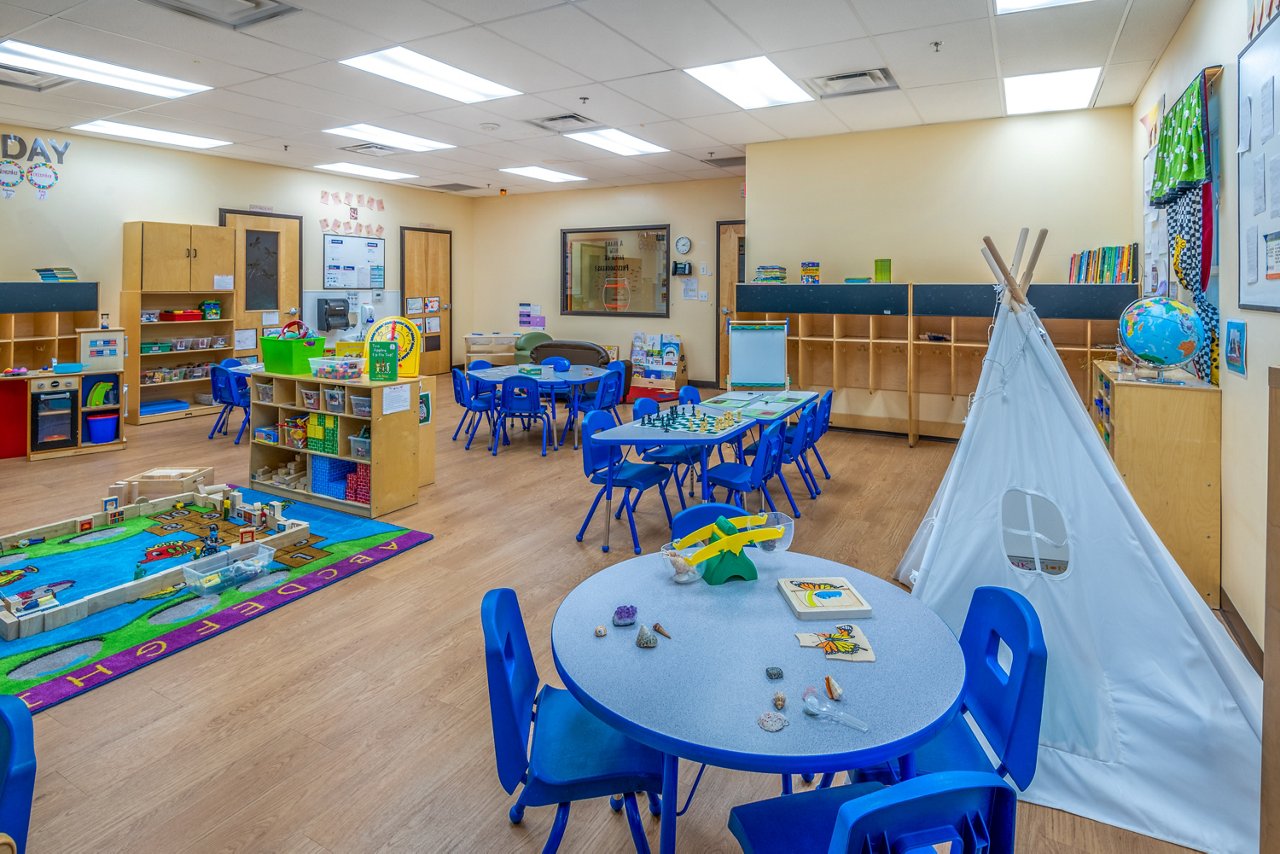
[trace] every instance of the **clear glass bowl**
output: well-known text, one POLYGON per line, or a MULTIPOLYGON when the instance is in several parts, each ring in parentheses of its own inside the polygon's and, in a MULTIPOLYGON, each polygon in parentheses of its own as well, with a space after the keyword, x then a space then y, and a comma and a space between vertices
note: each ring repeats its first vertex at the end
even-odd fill
POLYGON ((700 544, 681 550, 675 548, 674 543, 670 542, 661 547, 660 552, 672 574, 672 578, 676 583, 687 584, 701 579, 703 572, 700 564, 695 565, 688 562, 687 558, 691 556, 701 548, 700 544))

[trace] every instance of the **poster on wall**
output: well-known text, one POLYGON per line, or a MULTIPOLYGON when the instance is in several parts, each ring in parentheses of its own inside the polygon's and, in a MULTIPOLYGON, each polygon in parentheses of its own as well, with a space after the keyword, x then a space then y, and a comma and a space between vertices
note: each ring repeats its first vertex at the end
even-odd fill
MULTIPOLYGON (((1276 77, 1280 72, 1280 25, 1275 22, 1272 8, 1260 23, 1256 38, 1240 55, 1238 61, 1237 109, 1251 113, 1251 138, 1247 147, 1242 144, 1237 152, 1237 214, 1238 300, 1241 309, 1280 311, 1280 153, 1280 135, 1276 135, 1276 77)), ((1268 6, 1280 7, 1272 1, 1268 6)))
POLYGON ((1244 320, 1227 320, 1226 325, 1226 334, 1225 359, 1228 370, 1241 376, 1246 376, 1247 364, 1247 326, 1244 320))
POLYGON ((323 288, 328 290, 381 289, 385 288, 385 241, 379 238, 338 235, 326 235, 323 240, 324 251, 323 268, 324 273, 323 288))

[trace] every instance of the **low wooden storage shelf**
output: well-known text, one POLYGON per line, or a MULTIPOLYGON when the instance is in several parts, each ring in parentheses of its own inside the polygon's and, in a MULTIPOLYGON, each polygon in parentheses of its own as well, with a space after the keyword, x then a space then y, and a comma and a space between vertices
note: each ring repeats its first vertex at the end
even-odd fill
MULTIPOLYGON (((1116 361, 1097 360, 1092 363, 1090 415, 1137 504, 1195 588, 1212 608, 1219 608, 1221 584, 1221 389, 1199 380, 1184 370, 1166 371, 1166 377, 1180 384, 1118 378, 1116 361)), ((1140 376, 1148 379, 1155 374, 1144 369, 1140 376)))
POLYGON ((415 504, 421 476, 419 460, 420 436, 418 414, 418 377, 389 382, 324 380, 304 375, 287 375, 260 372, 250 375, 250 471, 252 488, 353 514, 375 517, 415 504), (337 453, 261 442, 255 436, 258 427, 276 427, 288 418, 301 415, 321 415, 337 419, 337 453), (366 503, 315 491, 313 480, 318 465, 328 467, 333 460, 353 466, 368 465, 370 502, 366 503), (289 486, 258 478, 263 468, 281 469, 298 455, 302 461, 302 477, 289 486), (362 460, 352 456, 349 437, 358 436, 363 428, 369 427, 370 457, 362 460), (408 406, 400 411, 386 413, 387 394, 407 385, 408 406), (344 399, 340 413, 326 408, 325 390, 341 391, 344 399), (370 398, 369 415, 357 414, 351 396, 370 398), (304 392, 319 392, 319 410, 304 405, 304 392))

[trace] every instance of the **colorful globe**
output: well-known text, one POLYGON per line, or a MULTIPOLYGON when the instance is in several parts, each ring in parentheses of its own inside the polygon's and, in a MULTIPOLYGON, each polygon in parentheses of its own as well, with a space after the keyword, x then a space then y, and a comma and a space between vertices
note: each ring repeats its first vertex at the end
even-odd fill
POLYGON ((1207 333, 1203 322, 1193 308, 1179 301, 1164 297, 1149 297, 1135 301, 1125 309, 1120 318, 1119 331, 1120 341, 1137 360, 1153 368, 1162 369, 1179 367, 1191 361, 1207 342, 1207 333))

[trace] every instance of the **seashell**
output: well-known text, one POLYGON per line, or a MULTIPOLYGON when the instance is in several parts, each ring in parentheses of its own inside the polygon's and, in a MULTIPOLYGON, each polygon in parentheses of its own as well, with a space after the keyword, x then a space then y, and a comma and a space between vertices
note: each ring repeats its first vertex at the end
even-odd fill
POLYGON ((773 711, 763 713, 757 720, 759 727, 767 732, 777 732, 781 730, 789 724, 788 719, 784 715, 779 712, 773 711))
POLYGON ((783 678, 783 669, 775 666, 765 667, 765 674, 768 679, 773 680, 778 680, 783 678))
POLYGON ((774 694, 773 699, 773 703, 776 709, 781 710, 786 706, 786 695, 780 691, 774 694))
POLYGON ((635 642, 637 647, 644 648, 652 648, 656 647, 658 642, 657 636, 647 625, 641 624, 635 642))
POLYGON ((671 635, 667 631, 660 623, 655 622, 652 627, 654 631, 666 638, 671 639, 671 635))
POLYGON ((620 605, 615 610, 613 617, 613 624, 620 627, 629 626, 634 624, 637 611, 636 605, 620 605))
POLYGON ((604 625, 600 625, 595 628, 594 633, 595 637, 605 637, 607 634, 607 630, 604 625))
POLYGON ((843 694, 843 690, 832 676, 829 675, 824 677, 824 683, 827 696, 832 700, 839 701, 843 694))

